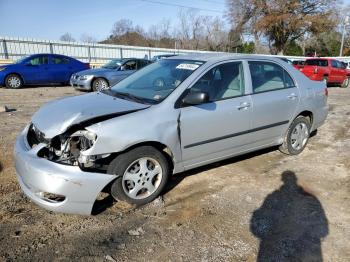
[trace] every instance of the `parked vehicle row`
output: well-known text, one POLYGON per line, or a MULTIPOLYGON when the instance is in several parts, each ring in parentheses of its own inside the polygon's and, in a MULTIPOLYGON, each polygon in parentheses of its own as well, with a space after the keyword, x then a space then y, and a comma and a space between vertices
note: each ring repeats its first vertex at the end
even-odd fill
POLYGON ((2 66, 0 66, 0 86, 4 86, 15 89, 20 88, 24 85, 33 85, 56 84, 61 84, 65 85, 69 84, 71 75, 77 72, 90 68, 89 64, 81 62, 73 58, 62 55, 46 54, 38 54, 34 55, 26 56, 16 61, 15 63, 2 66))
POLYGON ((312 81, 281 59, 251 55, 209 54, 194 54, 167 58, 151 64, 134 73, 108 90, 60 99, 46 104, 36 112, 29 123, 18 137, 15 146, 15 159, 18 181, 25 194, 37 204, 50 210, 69 213, 89 214, 99 193, 106 188, 115 199, 139 205, 152 201, 162 192, 169 178, 173 174, 249 152, 278 145, 283 153, 294 155, 301 153, 307 144, 310 134, 323 124, 327 116, 327 89, 324 82, 312 81))
POLYGON ((83 63, 73 58, 62 55, 50 54, 37 54, 26 56, 11 64, 0 66, 0 86, 5 86, 8 88, 20 88, 25 85, 61 84, 65 85, 69 84, 79 90, 94 91, 98 91, 109 88, 126 77, 138 70, 151 63, 168 57, 175 56, 175 54, 166 54, 154 56, 152 60, 132 58, 118 59, 113 59, 100 68, 94 69, 90 69, 89 63, 83 63))

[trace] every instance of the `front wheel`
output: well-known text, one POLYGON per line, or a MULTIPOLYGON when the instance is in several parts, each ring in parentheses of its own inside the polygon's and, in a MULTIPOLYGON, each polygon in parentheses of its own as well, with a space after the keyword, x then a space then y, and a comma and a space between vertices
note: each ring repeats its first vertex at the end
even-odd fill
POLYGON ((7 76, 5 80, 5 84, 7 88, 16 89, 21 88, 23 85, 23 81, 21 77, 19 75, 15 74, 11 74, 7 76))
POLYGON ((309 118, 307 118, 303 116, 298 116, 291 124, 285 136, 283 144, 279 147, 280 151, 286 154, 292 155, 296 155, 301 153, 304 149, 309 139, 311 126, 309 118))
POLYGON ((112 161, 108 168, 107 173, 119 176, 113 183, 111 187, 111 194, 116 200, 125 201, 132 204, 141 205, 151 202, 158 196, 164 188, 167 182, 170 173, 168 161, 162 153, 156 149, 150 146, 141 146, 143 147, 136 148, 118 156, 112 161))
POLYGON ((105 90, 109 88, 109 85, 106 79, 102 78, 98 78, 94 80, 93 79, 92 86, 93 91, 100 91, 105 90))

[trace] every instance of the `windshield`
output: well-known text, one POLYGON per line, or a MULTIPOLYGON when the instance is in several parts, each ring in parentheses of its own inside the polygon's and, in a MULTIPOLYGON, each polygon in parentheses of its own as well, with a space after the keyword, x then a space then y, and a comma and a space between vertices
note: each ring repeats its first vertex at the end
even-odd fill
POLYGON ((14 62, 16 64, 17 64, 21 63, 29 57, 29 55, 25 55, 27 56, 24 56, 14 62))
POLYGON ((116 59, 109 61, 109 62, 102 66, 102 68, 111 69, 116 69, 120 67, 122 63, 122 60, 118 59, 116 59))
POLYGON ((157 62, 149 65, 129 76, 111 88, 112 93, 117 96, 120 95, 126 97, 142 100, 147 103, 155 104, 160 102, 163 100, 178 86, 198 68, 205 62, 201 61, 188 60, 176 59, 167 59, 165 60, 160 60, 157 62))

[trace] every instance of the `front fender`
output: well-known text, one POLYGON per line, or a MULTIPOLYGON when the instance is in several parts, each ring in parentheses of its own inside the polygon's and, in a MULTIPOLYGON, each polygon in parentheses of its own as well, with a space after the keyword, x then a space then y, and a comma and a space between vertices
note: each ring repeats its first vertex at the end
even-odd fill
POLYGON ((86 155, 94 155, 107 154, 121 152, 135 145, 147 142, 158 142, 168 147, 173 155, 174 164, 181 161, 181 152, 179 135, 178 130, 178 111, 174 110, 168 110, 170 112, 158 113, 158 110, 153 110, 149 109, 118 117, 87 127, 86 129, 93 132, 97 135, 97 139, 92 147, 89 150, 82 152, 86 155))

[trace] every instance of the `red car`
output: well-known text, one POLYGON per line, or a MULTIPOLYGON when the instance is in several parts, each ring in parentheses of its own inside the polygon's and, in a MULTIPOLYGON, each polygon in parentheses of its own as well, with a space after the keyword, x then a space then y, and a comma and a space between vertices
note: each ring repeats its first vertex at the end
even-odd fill
POLYGON ((343 63, 335 59, 329 58, 312 58, 306 60, 304 66, 299 70, 305 75, 312 80, 319 81, 325 81, 329 84, 334 84, 341 85, 341 87, 348 87, 349 83, 350 73, 346 68, 343 63))
POLYGON ((294 60, 293 63, 293 67, 299 70, 302 68, 303 68, 305 61, 303 60, 294 60))

